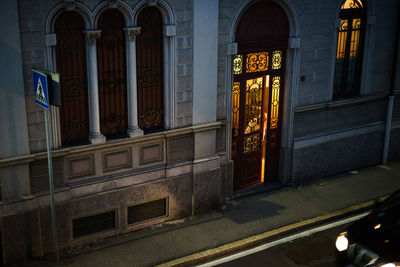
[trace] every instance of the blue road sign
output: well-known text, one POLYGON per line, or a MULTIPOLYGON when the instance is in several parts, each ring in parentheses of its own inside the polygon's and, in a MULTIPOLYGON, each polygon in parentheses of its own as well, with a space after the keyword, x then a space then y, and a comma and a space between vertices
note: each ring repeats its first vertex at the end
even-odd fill
POLYGON ((47 75, 44 74, 36 70, 32 70, 33 79, 34 91, 34 96, 35 102, 44 108, 48 110, 49 108, 49 95, 48 90, 47 75))

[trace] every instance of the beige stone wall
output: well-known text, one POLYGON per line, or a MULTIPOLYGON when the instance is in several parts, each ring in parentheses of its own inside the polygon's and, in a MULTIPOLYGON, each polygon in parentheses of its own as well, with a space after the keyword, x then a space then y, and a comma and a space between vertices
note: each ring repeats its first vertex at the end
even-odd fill
MULTIPOLYGON (((92 145, 55 150, 53 154, 57 232, 61 250, 96 241, 103 238, 124 233, 167 221, 185 217, 203 212, 219 205, 224 199, 227 189, 221 189, 221 175, 226 179, 226 166, 221 170, 219 157, 208 150, 202 151, 195 160, 194 136, 200 132, 202 137, 213 136, 214 140, 202 138, 202 145, 208 144, 216 147, 215 138, 215 131, 221 127, 221 123, 215 123, 202 126, 190 127, 153 134, 134 139, 116 140, 111 143, 92 145), (116 216, 116 228, 77 238, 73 237, 73 220, 113 210, 116 216), (162 198, 167 198, 167 210, 165 216, 155 218, 134 224, 127 224, 127 207, 156 200, 162 198)), ((7 263, 20 261, 27 258, 43 256, 52 250, 51 222, 49 203, 48 177, 46 153, 37 153, 22 157, 0 161, 0 170, 12 169, 25 164, 30 165, 30 187, 27 192, 8 192, 0 206, 0 217, 3 229, 11 229, 2 233, 4 258, 7 263)), ((14 178, 8 175, 7 179, 14 178)))
MULTIPOLYGON (((61 1, 56 0, 19 0, 18 4, 20 24, 20 30, 23 64, 24 85, 25 89, 28 131, 29 139, 29 145, 31 153, 45 151, 46 147, 43 109, 34 103, 32 77, 31 71, 33 67, 44 69, 49 67, 51 53, 49 54, 45 45, 45 25, 50 13, 61 1)), ((175 21, 176 31, 174 50, 175 64, 172 68, 175 74, 174 79, 175 88, 166 88, 174 94, 175 127, 182 127, 192 125, 192 100, 193 96, 192 92, 193 40, 192 26, 193 20, 193 4, 191 0, 167 0, 166 3, 171 7, 175 21)), ((98 5, 104 2, 103 0, 98 0, 94 1, 79 1, 93 12, 98 5)), ((133 9, 142 1, 123 0, 121 2, 127 4, 133 9)))

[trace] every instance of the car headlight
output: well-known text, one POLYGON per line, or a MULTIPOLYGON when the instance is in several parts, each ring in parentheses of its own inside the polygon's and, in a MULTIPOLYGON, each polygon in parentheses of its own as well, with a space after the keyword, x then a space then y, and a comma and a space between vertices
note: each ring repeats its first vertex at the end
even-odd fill
POLYGON ((400 265, 400 263, 385 263, 387 264, 379 265, 381 267, 399 267, 400 265))
MULTIPOLYGON (((347 232, 344 232, 339 235, 336 240, 335 245, 338 251, 343 251, 347 249, 349 244, 348 240, 346 236, 347 232)), ((390 266, 384 266, 387 267, 392 267, 390 266)))

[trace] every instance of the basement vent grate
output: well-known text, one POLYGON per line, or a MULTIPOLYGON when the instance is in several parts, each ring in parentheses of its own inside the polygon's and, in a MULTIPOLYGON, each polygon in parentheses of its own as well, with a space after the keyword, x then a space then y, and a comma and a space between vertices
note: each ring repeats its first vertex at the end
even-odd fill
POLYGON ((73 237, 76 238, 96 233, 116 228, 116 221, 115 210, 112 211, 76 219, 73 220, 73 237))
POLYGON ((128 207, 128 224, 132 224, 142 222, 153 219, 168 215, 167 214, 167 198, 162 198, 164 199, 161 199, 145 203, 128 207))

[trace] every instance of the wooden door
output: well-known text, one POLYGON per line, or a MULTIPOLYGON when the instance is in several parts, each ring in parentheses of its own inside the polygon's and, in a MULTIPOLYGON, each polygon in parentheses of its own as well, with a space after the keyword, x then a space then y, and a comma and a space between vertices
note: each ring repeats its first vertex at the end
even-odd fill
POLYGON ((262 127, 264 118, 263 113, 263 99, 265 83, 265 77, 261 76, 256 76, 254 77, 250 77, 238 79, 237 84, 240 88, 240 105, 239 119, 240 117, 238 135, 235 136, 237 147, 237 158, 238 178, 236 187, 239 188, 248 186, 256 183, 260 180, 261 160, 261 152, 262 127))
POLYGON ((285 12, 277 3, 267 0, 262 0, 254 3, 244 11, 236 27, 235 40, 238 45, 238 54, 233 61, 233 71, 234 81, 232 93, 232 158, 234 162, 234 190, 239 190, 258 183, 274 181, 278 180, 280 140, 285 67, 285 54, 288 43, 289 31, 289 24, 285 12))
POLYGON ((264 181, 269 182, 276 181, 278 177, 281 122, 282 116, 282 91, 283 85, 284 69, 282 64, 284 55, 283 50, 271 50, 252 53, 238 54, 233 61, 234 83, 232 91, 232 158, 234 161, 234 190, 239 190, 264 181))

